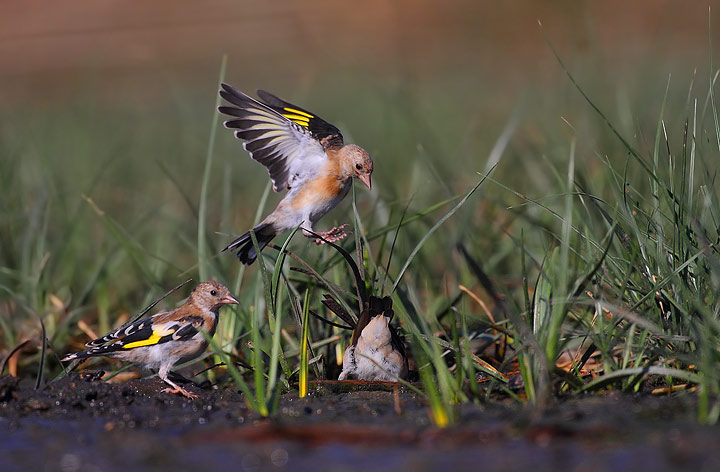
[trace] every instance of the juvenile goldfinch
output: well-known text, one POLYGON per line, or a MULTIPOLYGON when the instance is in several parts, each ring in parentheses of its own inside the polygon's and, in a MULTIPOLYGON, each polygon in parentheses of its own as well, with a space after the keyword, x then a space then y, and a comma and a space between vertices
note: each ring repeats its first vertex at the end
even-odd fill
POLYGON ((345 351, 343 358, 343 369, 337 380, 352 379, 378 381, 395 381, 399 378, 406 379, 408 374, 408 362, 403 342, 389 322, 394 314, 390 297, 381 298, 370 296, 368 309, 363 310, 354 329, 351 344, 345 351))
MULTIPOLYGON (((371 190, 371 175, 373 171, 373 161, 365 150, 353 144, 344 145, 342 135, 336 127, 304 109, 286 102, 267 92, 259 90, 258 95, 262 103, 223 83, 219 95, 233 106, 219 106, 218 111, 234 118, 224 122, 226 128, 235 129, 235 136, 244 141, 243 146, 252 158, 266 167, 272 181, 274 191, 288 190, 287 194, 272 212, 254 230, 260 251, 278 234, 301 225, 304 235, 311 238, 314 224, 340 202, 349 191, 352 178, 357 178, 371 190)), ((223 250, 237 250, 237 256, 243 264, 251 264, 257 257, 249 232, 234 240, 223 250)), ((332 243, 347 236, 343 225, 324 232, 317 233, 332 243)), ((323 239, 317 238, 315 242, 322 245, 323 239)))
POLYGON ((169 369, 178 362, 185 362, 195 358, 204 352, 208 344, 202 332, 206 331, 212 337, 217 327, 219 309, 225 304, 239 304, 225 286, 215 281, 200 283, 193 291, 185 303, 176 309, 136 321, 102 337, 87 343, 88 350, 68 355, 61 361, 68 361, 99 356, 113 357, 139 364, 146 368, 158 370, 158 376, 171 387, 161 390, 166 393, 181 394, 190 399, 199 397, 182 388, 168 378, 169 369))

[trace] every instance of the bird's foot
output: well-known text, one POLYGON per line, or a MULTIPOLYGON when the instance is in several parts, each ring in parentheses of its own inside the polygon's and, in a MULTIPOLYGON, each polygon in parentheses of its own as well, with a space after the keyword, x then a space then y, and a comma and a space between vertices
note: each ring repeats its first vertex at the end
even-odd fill
POLYGON ((316 238, 315 241, 316 244, 321 245, 327 242, 336 242, 341 240, 348 236, 344 229, 348 224, 344 224, 333 228, 328 231, 322 232, 317 232, 318 235, 322 236, 322 238, 316 238))
POLYGON ((175 388, 166 388, 160 391, 162 393, 179 394, 184 396, 187 398, 192 400, 200 398, 199 396, 188 391, 179 386, 175 388))

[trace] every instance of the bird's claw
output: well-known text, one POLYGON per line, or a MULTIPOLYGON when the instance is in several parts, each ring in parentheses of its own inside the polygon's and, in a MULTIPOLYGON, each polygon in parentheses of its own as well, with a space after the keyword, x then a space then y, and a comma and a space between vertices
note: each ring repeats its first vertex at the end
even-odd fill
POLYGON ((315 243, 319 245, 325 244, 325 242, 336 242, 341 240, 348 236, 344 229, 348 224, 344 224, 333 228, 328 231, 316 233, 323 238, 316 238, 315 243))
POLYGON ((176 387, 178 388, 166 388, 162 390, 161 389, 161 393, 180 394, 186 397, 187 398, 192 400, 200 398, 200 396, 192 393, 180 387, 176 387))

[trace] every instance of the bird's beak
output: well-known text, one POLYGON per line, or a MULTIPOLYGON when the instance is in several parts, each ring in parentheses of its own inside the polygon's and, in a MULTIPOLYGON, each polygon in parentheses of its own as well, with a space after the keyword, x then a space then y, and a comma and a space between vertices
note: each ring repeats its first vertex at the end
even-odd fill
POLYGON ((358 178, 362 181, 364 185, 366 185, 369 190, 371 190, 371 174, 362 174, 364 175, 359 175, 358 178))
POLYGON ((221 303, 224 304, 239 304, 239 302, 233 297, 229 295, 227 295, 221 299, 221 303))

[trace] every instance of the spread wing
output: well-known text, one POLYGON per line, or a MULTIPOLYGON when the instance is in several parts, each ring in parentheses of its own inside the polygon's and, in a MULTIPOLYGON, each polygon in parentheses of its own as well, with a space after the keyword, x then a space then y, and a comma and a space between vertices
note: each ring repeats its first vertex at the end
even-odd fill
POLYGON ((266 92, 258 91, 259 96, 267 103, 262 103, 223 83, 219 95, 233 106, 222 106, 217 109, 221 112, 234 118, 225 122, 225 127, 236 130, 235 136, 244 141, 243 146, 253 159, 259 162, 267 168, 275 191, 292 188, 294 182, 316 173, 326 158, 324 150, 331 146, 342 145, 342 136, 337 128, 304 109, 292 105, 266 92))

